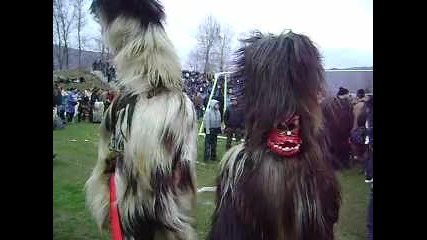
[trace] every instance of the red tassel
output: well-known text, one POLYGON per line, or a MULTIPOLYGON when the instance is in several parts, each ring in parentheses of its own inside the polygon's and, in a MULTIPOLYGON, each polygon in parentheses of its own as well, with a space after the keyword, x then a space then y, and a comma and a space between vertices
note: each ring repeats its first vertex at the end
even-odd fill
POLYGON ((110 211, 111 225, 112 239, 115 240, 123 240, 122 232, 120 222, 119 213, 116 200, 116 195, 115 178, 114 180, 115 175, 113 173, 110 178, 110 211))

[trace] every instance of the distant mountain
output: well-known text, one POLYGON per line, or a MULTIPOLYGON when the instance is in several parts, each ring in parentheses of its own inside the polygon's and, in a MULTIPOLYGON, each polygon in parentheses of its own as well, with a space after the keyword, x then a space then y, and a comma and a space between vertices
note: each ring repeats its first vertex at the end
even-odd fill
POLYGON ((372 51, 368 50, 364 50, 347 48, 321 48, 320 50, 323 57, 323 63, 326 69, 330 69, 334 68, 339 69, 352 69, 356 67, 361 68, 373 66, 373 56, 372 51))
POLYGON ((332 68, 326 70, 373 70, 373 69, 372 65, 371 67, 359 67, 343 68, 332 68))
MULTIPOLYGON (((99 52, 91 51, 87 51, 83 50, 81 56, 81 64, 83 69, 86 70, 90 70, 94 61, 101 58, 101 53, 99 52)), ((69 49, 69 68, 67 69, 77 69, 79 64, 78 63, 78 49, 70 48, 69 49)), ((58 70, 59 66, 57 56, 57 52, 59 49, 58 45, 53 44, 53 65, 54 69, 52 70, 58 70)), ((62 67, 65 69, 65 66, 62 67)))

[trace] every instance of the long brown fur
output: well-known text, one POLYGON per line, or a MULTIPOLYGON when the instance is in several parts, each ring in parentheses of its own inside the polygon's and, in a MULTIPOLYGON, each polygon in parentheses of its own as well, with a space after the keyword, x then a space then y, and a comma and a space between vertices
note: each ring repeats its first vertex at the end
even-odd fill
POLYGON ((324 122, 323 127, 324 134, 329 142, 327 151, 330 153, 330 162, 335 169, 341 169, 346 167, 350 167, 350 155, 351 147, 349 142, 349 138, 354 121, 353 110, 350 100, 345 98, 342 99, 338 97, 330 97, 322 101, 321 105, 324 122))
POLYGON ((266 35, 256 32, 254 36, 244 41, 246 45, 238 51, 236 76, 244 82, 243 100, 246 110, 246 127, 247 135, 244 143, 231 148, 223 157, 217 183, 217 194, 216 207, 213 217, 213 223, 209 238, 213 240, 253 240, 257 239, 272 240, 334 240, 334 224, 338 219, 340 203, 340 192, 337 180, 325 157, 325 143, 319 141, 319 134, 322 121, 320 108, 317 95, 324 90, 324 75, 319 52, 308 37, 290 32, 277 35, 270 34, 266 35), (267 133, 274 127, 295 113, 301 116, 301 134, 303 143, 300 154, 290 158, 280 156, 269 149, 266 144, 267 133))

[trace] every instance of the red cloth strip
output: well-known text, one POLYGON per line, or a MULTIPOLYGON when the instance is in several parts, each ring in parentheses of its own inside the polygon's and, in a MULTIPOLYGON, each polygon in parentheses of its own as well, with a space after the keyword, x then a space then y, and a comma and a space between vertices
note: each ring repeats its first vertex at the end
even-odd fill
POLYGON ((110 211, 111 225, 112 239, 115 240, 123 240, 123 239, 122 231, 120 223, 119 213, 116 200, 116 195, 115 178, 115 174, 112 174, 110 178, 110 211))

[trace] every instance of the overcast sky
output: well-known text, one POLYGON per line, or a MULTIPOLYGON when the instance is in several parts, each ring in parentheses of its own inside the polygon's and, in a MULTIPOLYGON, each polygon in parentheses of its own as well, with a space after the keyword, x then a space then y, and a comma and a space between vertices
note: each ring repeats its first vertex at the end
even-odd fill
MULTIPOLYGON (((166 30, 180 57, 181 63, 185 64, 189 53, 196 44, 196 36, 198 25, 210 14, 219 20, 221 24, 230 26, 236 38, 241 34, 256 29, 266 32, 279 33, 285 29, 291 29, 295 32, 307 34, 319 47, 324 57, 325 67, 329 68, 336 67, 373 66, 373 0, 263 0, 259 1, 243 0, 163 0, 166 16, 166 30)), ((93 35, 99 28, 91 16, 89 16, 86 32, 93 35)))

